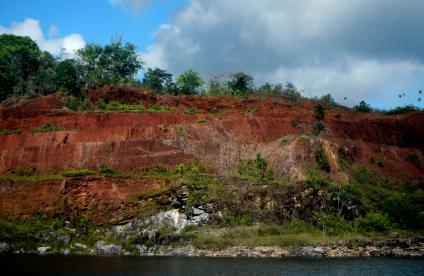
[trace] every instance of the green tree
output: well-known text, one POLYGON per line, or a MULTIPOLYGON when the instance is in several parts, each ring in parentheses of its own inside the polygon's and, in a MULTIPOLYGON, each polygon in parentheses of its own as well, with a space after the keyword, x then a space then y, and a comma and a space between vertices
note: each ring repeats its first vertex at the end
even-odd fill
POLYGON ((318 120, 323 120, 325 116, 325 114, 324 107, 320 104, 319 103, 314 106, 314 110, 315 118, 318 120))
POLYGON ((38 69, 39 63, 39 59, 41 52, 36 43, 28 37, 16 36, 14 35, 4 34, 0 36, 0 100, 3 100, 13 93, 17 95, 24 95, 33 94, 35 91, 35 75, 38 69))
POLYGON ((329 93, 330 94, 323 95, 320 99, 320 101, 327 102, 325 103, 333 104, 335 101, 331 94, 329 93))
POLYGON ((55 77, 57 87, 63 91, 70 95, 76 96, 80 96, 81 87, 82 83, 82 70, 79 63, 72 59, 68 59, 59 63, 56 70, 56 79, 55 77))
POLYGON ((138 70, 142 68, 142 63, 139 59, 134 45, 130 43, 122 44, 121 38, 118 38, 108 45, 104 47, 101 54, 99 58, 99 64, 102 70, 102 82, 109 84, 123 84, 135 79, 137 74, 138 70))
POLYGON ((361 101, 359 104, 354 107, 356 111, 361 112, 368 113, 372 111, 371 107, 364 101, 361 101))
POLYGON ((204 82, 197 72, 196 72, 191 69, 189 69, 181 74, 178 78, 177 83, 179 90, 182 94, 186 94, 191 95, 198 93, 199 88, 203 86, 204 82))
POLYGON ((144 86, 151 89, 157 93, 164 93, 177 94, 177 88, 172 78, 172 74, 167 72, 166 71, 159 68, 151 69, 150 67, 145 73, 143 80, 143 86, 144 86))
POLYGON ((253 77, 243 72, 239 72, 234 74, 233 74, 227 84, 230 89, 233 90, 234 95, 243 96, 247 96, 252 90, 254 85, 253 82, 253 77))
POLYGON ((85 88, 93 88, 101 84, 103 80, 102 76, 103 70, 102 65, 99 61, 103 51, 103 47, 101 45, 90 43, 83 48, 78 50, 77 53, 79 60, 83 67, 85 88))
POLYGON ((56 78, 56 70, 57 62, 55 58, 48 52, 45 51, 41 54, 39 62, 39 67, 36 76, 36 83, 38 92, 44 94, 48 94, 56 92, 57 88, 55 80, 56 78))

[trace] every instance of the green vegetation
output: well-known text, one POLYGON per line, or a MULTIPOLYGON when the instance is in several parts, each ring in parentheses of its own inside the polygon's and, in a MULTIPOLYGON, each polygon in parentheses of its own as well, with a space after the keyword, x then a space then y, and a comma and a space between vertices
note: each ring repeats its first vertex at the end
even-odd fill
POLYGON ((406 105, 408 106, 398 107, 397 107, 393 109, 385 111, 383 112, 387 115, 399 115, 408 113, 413 112, 422 112, 423 110, 418 107, 416 107, 412 105, 406 105))
POLYGON ((372 111, 371 107, 364 101, 361 101, 359 104, 354 107, 355 110, 359 112, 366 113, 368 113, 372 111))
POLYGON ((328 104, 334 104, 335 102, 335 101, 331 94, 329 94, 331 93, 324 95, 318 99, 322 102, 324 102, 328 104))
POLYGON ((23 175, 20 173, 15 174, 7 173, 8 174, 0 175, 0 181, 22 182, 37 182, 50 181, 59 180, 63 177, 59 174, 32 174, 34 173, 28 174, 30 175, 26 174, 23 175))
POLYGON ((268 169, 268 164, 267 160, 262 157, 260 153, 257 153, 256 158, 254 159, 250 159, 242 161, 239 166, 238 173, 241 175, 249 176, 255 178, 262 180, 266 180, 270 181, 274 179, 274 175, 272 170, 268 169))
POLYGON ((33 132, 46 132, 59 131, 63 131, 64 129, 52 123, 47 123, 49 124, 45 124, 39 127, 35 128, 32 129, 33 132))
POLYGON ((98 111, 107 112, 144 112, 148 113, 165 112, 174 112, 175 110, 165 105, 153 105, 155 104, 150 105, 146 108, 143 104, 126 104, 115 101, 114 101, 107 104, 100 105, 98 111))
POLYGON ((108 166, 104 165, 101 165, 99 169, 99 173, 104 176, 109 177, 113 176, 115 173, 116 175, 116 171, 112 168, 108 166))
POLYGON ((22 131, 18 130, 11 130, 1 129, 0 127, 0 135, 9 135, 18 134, 22 131))
POLYGON ((314 152, 314 156, 319 168, 324 171, 329 172, 330 172, 330 167, 328 159, 326 154, 322 147, 318 147, 314 152))
POLYGON ((314 125, 313 131, 314 135, 319 136, 321 132, 325 130, 325 126, 321 121, 317 121, 314 125))
POLYGON ((177 79, 176 83, 180 92, 183 94, 193 95, 199 92, 199 88, 203 86, 204 82, 197 72, 196 72, 191 69, 189 69, 181 74, 177 79))
POLYGON ((296 129, 299 127, 299 122, 296 120, 292 120, 291 122, 291 126, 296 129))
POLYGON ((323 120, 325 117, 325 112, 324 107, 320 104, 319 103, 314 106, 314 114, 316 119, 319 120, 323 120))
POLYGON ((207 121, 207 119, 205 118, 199 118, 197 121, 197 123, 206 123, 207 121))
POLYGON ((76 170, 71 170, 62 172, 62 175, 66 177, 78 177, 91 176, 96 175, 96 172, 86 169, 80 169, 76 170))
POLYGON ((186 134, 185 127, 181 125, 176 125, 175 128, 180 138, 185 138, 186 134))

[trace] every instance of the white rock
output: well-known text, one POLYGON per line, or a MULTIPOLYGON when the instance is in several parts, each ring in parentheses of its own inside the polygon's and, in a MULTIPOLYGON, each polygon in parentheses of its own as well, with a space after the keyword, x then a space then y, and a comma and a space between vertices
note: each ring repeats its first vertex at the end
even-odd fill
POLYGON ((49 250, 50 252, 51 247, 47 246, 43 247, 38 247, 37 250, 40 255, 43 255, 48 253, 49 250))
POLYGON ((79 249, 83 249, 83 250, 87 249, 87 246, 83 244, 79 243, 76 243, 73 245, 79 249))

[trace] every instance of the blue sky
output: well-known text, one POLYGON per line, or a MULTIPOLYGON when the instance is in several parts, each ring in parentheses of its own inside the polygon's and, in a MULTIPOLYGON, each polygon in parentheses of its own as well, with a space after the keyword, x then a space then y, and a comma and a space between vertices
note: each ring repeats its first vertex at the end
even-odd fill
POLYGON ((136 45, 140 51, 144 51, 146 47, 154 42, 154 34, 159 25, 170 21, 175 11, 187 4, 187 0, 169 0, 149 1, 139 13, 135 14, 117 5, 113 5, 106 0, 74 0, 70 1, 52 0, 0 0, 0 25, 5 26, 10 26, 12 22, 22 22, 27 18, 31 18, 39 20, 43 32, 47 35, 49 30, 52 25, 56 26, 61 37, 73 33, 80 33, 87 43, 92 42, 103 44, 109 43, 112 37, 118 35, 123 35, 125 41, 128 41, 136 45))
POLYGON ((364 99, 374 107, 386 108, 410 104, 424 107, 424 95, 417 92, 424 89, 424 38, 422 34, 424 1, 420 0, 389 1, 385 0, 209 0, 84 0, 65 1, 41 0, 0 0, 0 33, 9 33, 29 36, 37 42, 41 49, 66 57, 72 57, 75 50, 91 42, 103 44, 109 43, 112 37, 122 35, 125 41, 136 45, 141 59, 145 62, 145 67, 158 67, 168 70, 175 76, 190 68, 198 72, 207 80, 212 77, 243 71, 253 76, 256 84, 292 82, 309 97, 321 96, 330 92, 339 103, 351 106, 364 99), (405 94, 401 99, 398 94, 405 94))

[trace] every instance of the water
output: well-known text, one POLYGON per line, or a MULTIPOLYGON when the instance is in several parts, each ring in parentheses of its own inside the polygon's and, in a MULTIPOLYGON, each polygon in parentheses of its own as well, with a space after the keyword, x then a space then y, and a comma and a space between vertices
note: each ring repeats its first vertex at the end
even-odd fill
POLYGON ((3 275, 22 273, 47 274, 59 274, 63 275, 78 274, 90 275, 95 274, 104 274, 133 275, 137 274, 160 275, 278 275, 399 275, 424 275, 424 258, 329 258, 319 259, 297 258, 280 259, 266 258, 221 258, 199 257, 102 257, 80 256, 18 256, 0 256, 0 263, 3 275))

